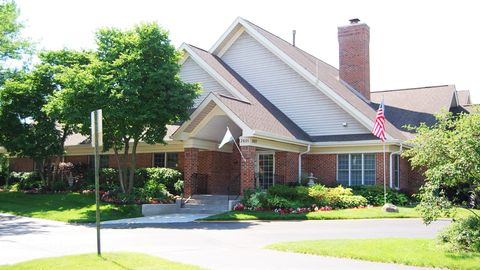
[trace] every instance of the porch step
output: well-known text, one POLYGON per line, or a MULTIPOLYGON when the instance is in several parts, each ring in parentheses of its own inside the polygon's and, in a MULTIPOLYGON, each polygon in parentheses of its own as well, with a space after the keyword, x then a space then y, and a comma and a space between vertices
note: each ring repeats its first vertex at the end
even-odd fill
POLYGON ((228 195, 193 195, 189 201, 183 205, 185 206, 179 210, 182 213, 189 213, 210 214, 215 214, 224 212, 228 210, 228 195))

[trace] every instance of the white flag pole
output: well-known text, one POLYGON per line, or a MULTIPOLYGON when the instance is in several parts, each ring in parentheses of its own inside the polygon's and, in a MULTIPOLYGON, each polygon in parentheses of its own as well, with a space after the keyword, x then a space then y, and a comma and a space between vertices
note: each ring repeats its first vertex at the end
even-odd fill
MULTIPOLYGON (((238 150, 244 162, 245 161, 246 161, 245 157, 244 157, 242 152, 239 146, 236 142, 236 140, 233 136, 233 135, 232 133, 232 138, 234 143, 238 150)), ((229 128, 227 125, 227 130, 229 130, 229 128)), ((231 135, 231 132, 230 133, 231 135)))
POLYGON ((387 202, 386 195, 386 164, 385 159, 386 155, 385 151, 386 153, 385 138, 383 141, 383 163, 384 173, 383 171, 384 179, 384 204, 388 203, 387 202))

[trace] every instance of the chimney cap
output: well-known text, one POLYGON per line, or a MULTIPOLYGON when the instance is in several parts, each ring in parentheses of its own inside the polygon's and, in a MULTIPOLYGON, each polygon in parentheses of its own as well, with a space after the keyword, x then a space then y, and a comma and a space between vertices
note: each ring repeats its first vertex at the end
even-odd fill
POLYGON ((358 24, 360 21, 361 20, 357 18, 354 18, 349 20, 350 22, 350 24, 358 24))

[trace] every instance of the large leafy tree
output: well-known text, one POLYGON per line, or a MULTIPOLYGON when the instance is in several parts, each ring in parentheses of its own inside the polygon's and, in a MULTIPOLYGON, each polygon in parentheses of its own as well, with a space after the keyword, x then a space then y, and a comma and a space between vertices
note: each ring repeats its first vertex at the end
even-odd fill
POLYGON ((168 38, 168 33, 155 23, 137 25, 131 30, 123 31, 115 28, 103 29, 96 33, 97 49, 89 65, 85 66, 75 65, 64 71, 61 77, 64 88, 56 93, 49 103, 49 111, 56 111, 66 116, 65 122, 79 127, 79 131, 86 135, 90 134, 90 112, 96 109, 103 109, 103 117, 104 151, 113 149, 118 166, 120 185, 124 192, 129 192, 133 189, 137 147, 141 141, 149 144, 162 143, 167 132, 166 125, 186 120, 189 116, 189 110, 193 105, 193 101, 199 91, 198 85, 183 83, 178 76, 180 53, 176 51, 168 38))
POLYGON ((7 62, 13 59, 21 59, 31 48, 30 42, 20 36, 20 32, 23 26, 18 20, 19 12, 14 1, 10 1, 0 0, 0 86, 6 78, 11 74, 11 70, 6 68, 7 62))
MULTIPOLYGON (((56 92, 64 88, 60 80, 64 70, 74 65, 79 66, 89 63, 88 53, 81 53, 64 50, 61 51, 44 52, 39 55, 40 63, 34 66, 31 70, 17 72, 16 75, 6 80, 0 92, 0 144, 12 155, 31 158, 36 162, 38 171, 45 185, 49 185, 44 170, 49 158, 57 156, 55 164, 59 162, 59 157, 63 154, 65 138, 72 133, 74 126, 64 122, 64 115, 56 111, 47 111, 48 99, 56 92)), ((54 180, 55 173, 51 179, 54 180)))
POLYGON ((402 154, 409 158, 413 167, 424 171, 425 179, 425 184, 420 190, 420 209, 425 222, 429 223, 450 210, 453 205, 457 204, 468 207, 475 206, 475 199, 480 190, 480 114, 476 112, 469 114, 454 115, 450 113, 444 112, 436 115, 437 122, 432 126, 423 124, 415 128, 417 134, 415 138, 408 142, 413 146, 402 154), (466 192, 471 196, 466 200, 455 200, 455 194, 466 192), (447 196, 446 191, 454 191, 452 196, 447 196))

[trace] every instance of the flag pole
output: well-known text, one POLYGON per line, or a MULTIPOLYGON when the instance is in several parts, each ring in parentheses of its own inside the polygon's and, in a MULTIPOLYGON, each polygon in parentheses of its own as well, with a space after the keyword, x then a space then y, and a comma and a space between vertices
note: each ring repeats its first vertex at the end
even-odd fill
POLYGON ((386 156, 386 152, 385 139, 383 142, 383 165, 384 173, 383 171, 384 179, 384 206, 387 202, 386 195, 386 161, 385 163, 386 156))
MULTIPOLYGON (((239 147, 239 146, 236 142, 236 140, 233 136, 232 134, 231 136, 235 145, 237 148, 241 156, 243 161, 246 161, 245 157, 244 157, 242 152, 240 148, 239 147)), ((227 131, 229 131, 229 127, 227 125, 227 131)), ((229 133, 231 134, 231 132, 229 133)))

